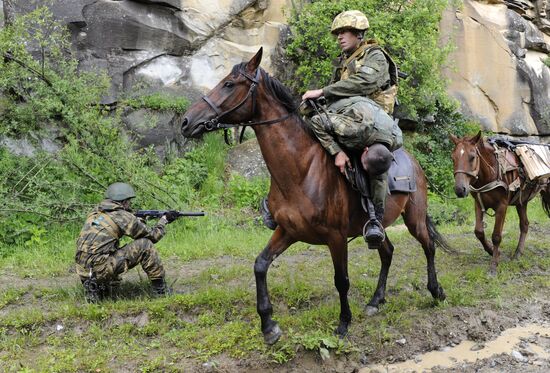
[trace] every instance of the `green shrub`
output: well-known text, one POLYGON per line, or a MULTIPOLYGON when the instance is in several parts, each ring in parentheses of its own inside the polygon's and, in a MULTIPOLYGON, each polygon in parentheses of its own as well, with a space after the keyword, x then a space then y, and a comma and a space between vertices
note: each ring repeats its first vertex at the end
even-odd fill
POLYGON ((448 135, 452 133, 457 136, 463 136, 469 134, 473 134, 480 130, 477 123, 466 120, 463 116, 452 109, 452 107, 439 107, 435 114, 435 122, 428 125, 422 124, 416 133, 406 133, 404 137, 405 141, 405 146, 416 158, 424 170, 428 179, 431 190, 441 195, 451 195, 454 183, 453 162, 452 164, 451 153, 454 146, 448 135))
POLYGON ((228 195, 228 201, 238 207, 248 207, 253 209, 257 209, 262 198, 266 196, 269 190, 269 184, 270 182, 268 178, 257 178, 250 180, 248 180, 244 177, 238 174, 232 174, 228 183, 228 189, 230 193, 228 195))
POLYGON ((340 52, 334 37, 330 33, 330 26, 334 17, 343 10, 356 9, 363 11, 369 19, 370 27, 366 34, 366 38, 375 38, 391 55, 401 70, 410 74, 407 79, 401 80, 399 88, 399 99, 413 118, 422 118, 424 114, 434 112, 437 102, 449 102, 445 90, 445 82, 439 73, 452 46, 440 44, 438 28, 442 12, 448 4, 448 0, 349 0, 333 1, 323 0, 313 2, 293 11, 290 23, 292 33, 287 49, 287 55, 297 66, 296 73, 289 85, 300 92, 312 88, 319 88, 327 84, 330 79, 332 66, 331 62, 340 52))
MULTIPOLYGON (((51 223, 82 219, 89 208, 100 200, 106 187, 114 181, 125 181, 133 184, 137 192, 135 205, 151 208, 181 208, 192 199, 193 194, 187 195, 200 186, 206 178, 205 165, 192 155, 167 169, 165 180, 157 175, 163 167, 152 149, 133 150, 135 146, 122 130, 120 115, 111 115, 99 104, 103 96, 109 92, 110 82, 105 72, 84 72, 77 69, 78 61, 72 54, 69 33, 52 15, 45 6, 15 19, 15 23, 0 30, 0 51, 6 51, 0 61, 0 89, 2 96, 0 103, 0 135, 30 141, 37 150, 41 147, 37 137, 52 137, 51 132, 55 134, 60 149, 57 153, 36 152, 31 156, 15 156, 0 147, 0 197, 4 204, 0 212, 0 241, 6 243, 34 242, 47 232, 51 223), (175 176, 182 168, 187 175, 194 175, 184 183, 175 176)), ((189 102, 183 98, 171 98, 158 94, 133 99, 134 106, 160 110, 184 111, 189 102)))
POLYGON ((184 97, 176 97, 156 92, 150 95, 146 95, 132 98, 125 100, 122 104, 136 109, 143 108, 161 111, 173 111, 179 113, 184 113, 187 109, 189 105, 189 100, 184 97))

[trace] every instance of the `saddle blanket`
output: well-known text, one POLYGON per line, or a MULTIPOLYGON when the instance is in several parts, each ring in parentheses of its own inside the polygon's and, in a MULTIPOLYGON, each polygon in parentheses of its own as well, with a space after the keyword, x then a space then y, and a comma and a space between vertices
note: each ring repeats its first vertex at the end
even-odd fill
POLYGON ((388 172, 388 185, 390 192, 414 192, 417 188, 415 175, 413 165, 410 156, 401 148, 400 148, 393 152, 394 159, 388 172))

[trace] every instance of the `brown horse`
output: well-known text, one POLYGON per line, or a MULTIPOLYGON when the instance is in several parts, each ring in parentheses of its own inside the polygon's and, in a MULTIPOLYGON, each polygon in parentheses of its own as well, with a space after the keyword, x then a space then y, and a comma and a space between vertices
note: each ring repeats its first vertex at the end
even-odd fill
MULTIPOLYGON (((362 208, 359 194, 353 191, 342 175, 334 165, 334 160, 323 148, 296 112, 296 105, 288 90, 259 67, 262 54, 261 48, 249 62, 235 65, 231 73, 221 80, 218 85, 186 112, 182 122, 182 134, 187 137, 196 137, 207 131, 239 125, 250 125, 255 132, 264 159, 271 176, 271 184, 268 198, 270 210, 278 225, 267 245, 256 259, 254 267, 257 293, 257 310, 261 319, 261 328, 266 343, 273 344, 278 340, 282 333, 276 321, 272 319, 272 309, 267 286, 267 272, 272 261, 294 243, 300 241, 312 244, 325 244, 329 247, 335 272, 334 279, 340 298, 340 322, 335 332, 341 336, 345 335, 352 317, 347 296, 350 284, 348 276, 348 237, 361 235, 362 229, 368 217, 362 208)), ((445 243, 427 216, 426 180, 418 163, 413 161, 417 181, 417 190, 412 193, 395 193, 388 197, 383 225, 388 226, 402 215, 411 234, 422 244, 427 259, 428 288, 434 298, 441 301, 446 297, 437 279, 434 260, 435 252, 434 242, 445 243)), ((388 237, 378 251, 382 263, 377 288, 367 307, 367 311, 374 313, 385 300, 385 286, 394 248, 388 237)))
POLYGON ((510 150, 503 148, 498 156, 504 160, 499 164, 495 148, 483 138, 480 131, 477 135, 460 138, 450 134, 451 139, 455 144, 455 148, 452 153, 452 159, 454 164, 455 186, 455 193, 460 198, 465 198, 471 190, 475 203, 475 234, 481 243, 484 249, 492 258, 490 273, 495 275, 500 255, 499 247, 502 239, 502 232, 508 205, 515 205, 519 218, 520 235, 514 258, 518 258, 523 252, 529 224, 527 213, 527 203, 540 192, 542 197, 542 205, 548 215, 550 211, 550 189, 546 182, 531 182, 520 176, 519 172, 520 162, 517 156, 510 150), (492 236, 492 245, 485 237, 483 218, 487 208, 493 209, 495 213, 495 221, 492 236))

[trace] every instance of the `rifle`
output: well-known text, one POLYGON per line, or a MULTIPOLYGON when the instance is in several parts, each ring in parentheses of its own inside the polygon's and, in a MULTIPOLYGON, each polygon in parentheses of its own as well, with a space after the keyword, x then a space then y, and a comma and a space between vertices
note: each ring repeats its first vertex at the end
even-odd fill
POLYGON ((135 212, 134 211, 134 215, 139 218, 146 219, 150 218, 155 219, 161 218, 163 216, 169 214, 175 215, 177 218, 185 216, 192 217, 200 216, 204 216, 206 214, 203 212, 184 212, 173 210, 139 210, 135 212))

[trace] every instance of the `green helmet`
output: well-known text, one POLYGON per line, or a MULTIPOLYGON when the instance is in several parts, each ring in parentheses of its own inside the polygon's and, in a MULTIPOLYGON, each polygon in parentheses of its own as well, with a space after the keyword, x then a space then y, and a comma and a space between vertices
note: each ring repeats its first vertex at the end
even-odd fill
POLYGON ((369 27, 369 22, 367 18, 361 11, 355 10, 348 10, 350 11, 345 11, 337 15, 334 19, 331 28, 331 33, 335 34, 339 31, 343 29, 353 29, 361 31, 366 31, 369 27))
POLYGON ((135 192, 132 186, 126 183, 117 182, 110 185, 107 189, 105 193, 105 198, 107 198, 116 201, 122 201, 127 199, 136 197, 135 192))

